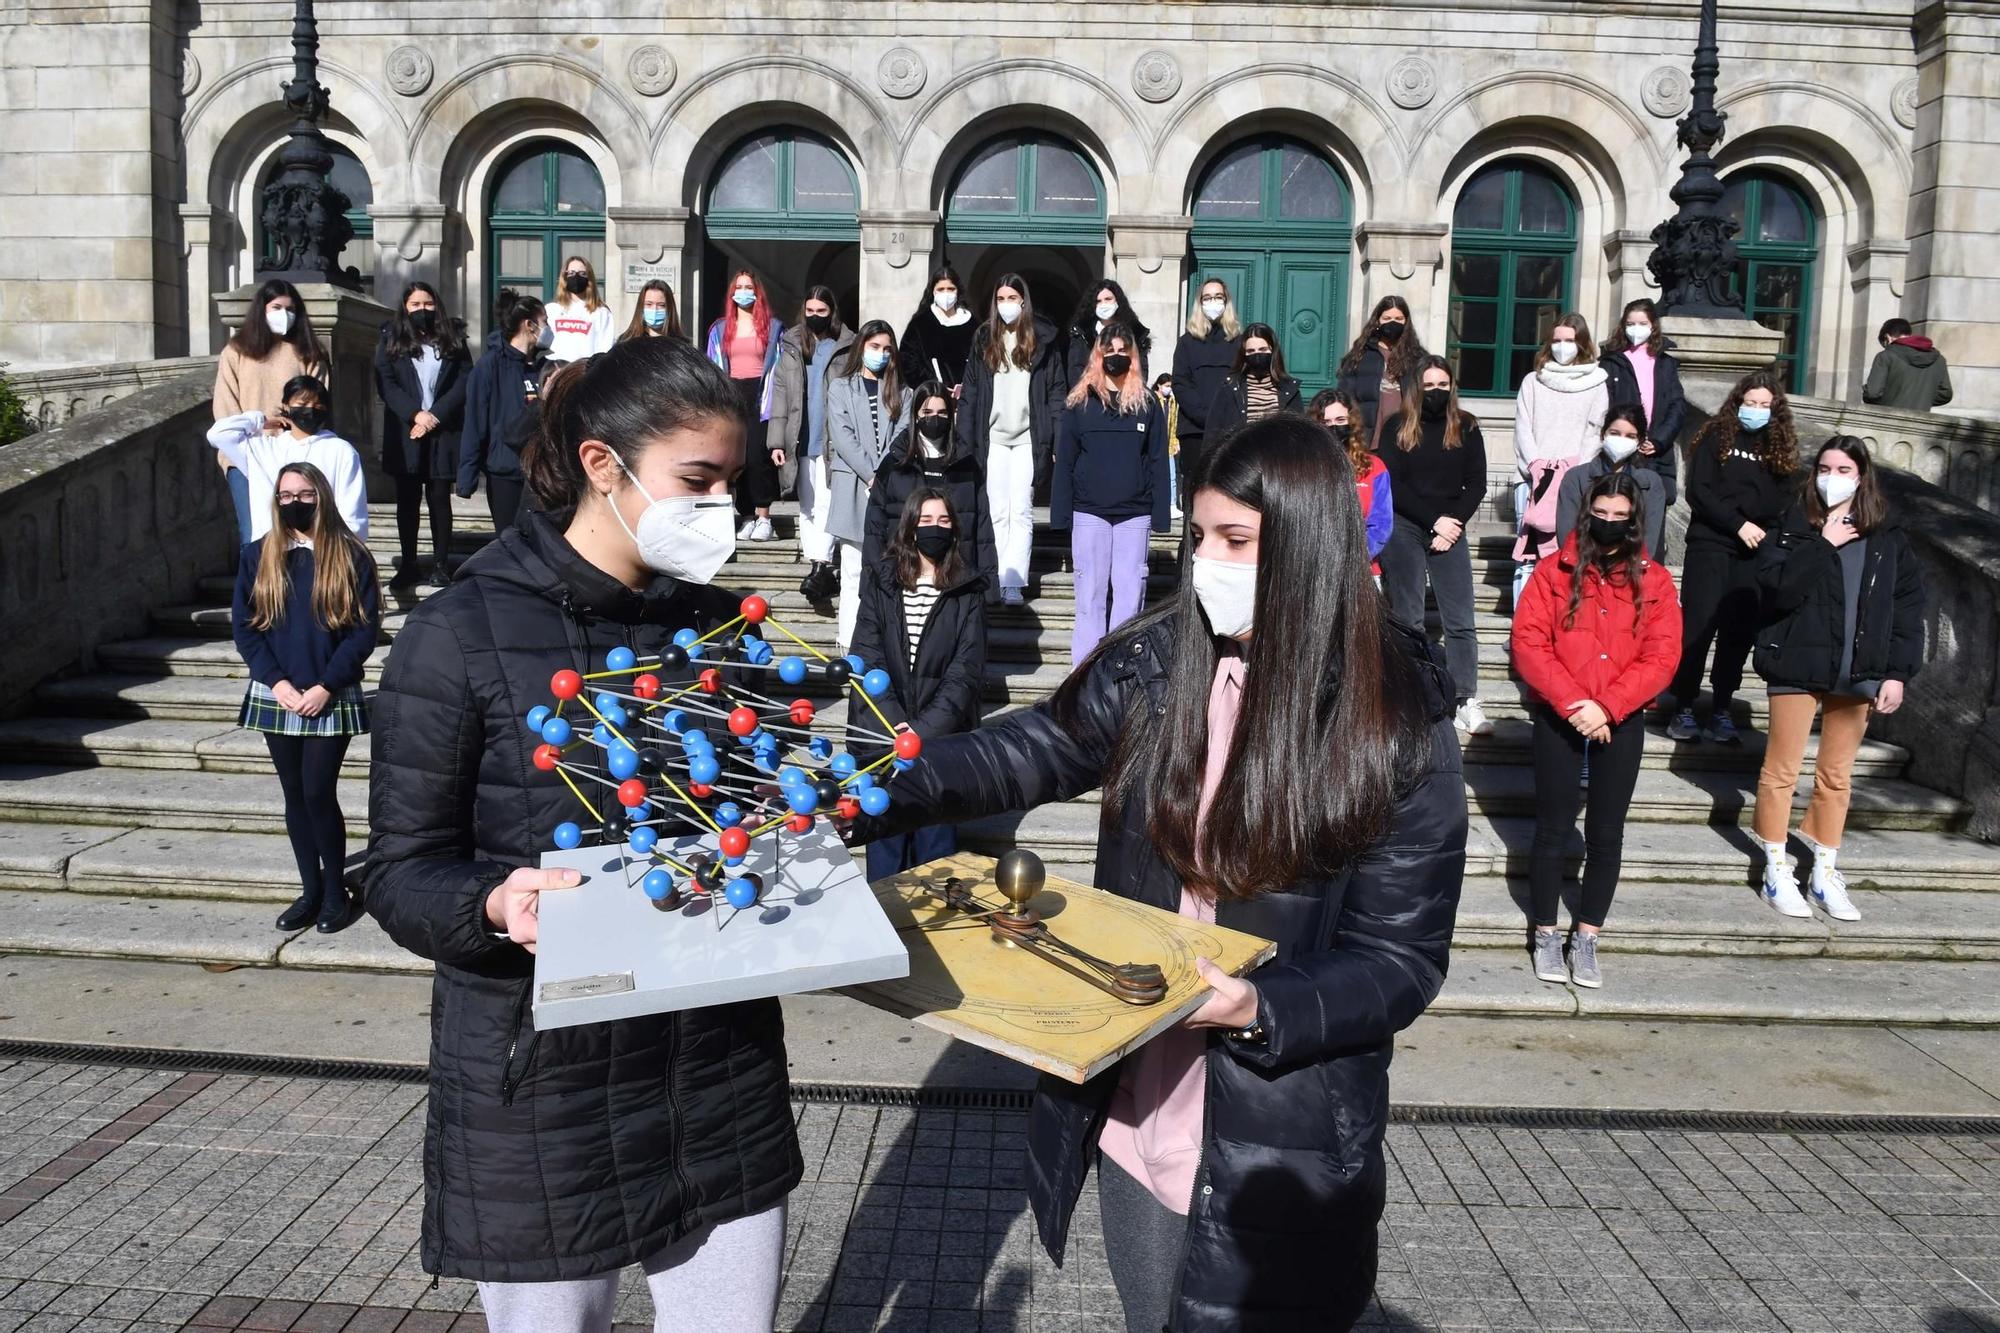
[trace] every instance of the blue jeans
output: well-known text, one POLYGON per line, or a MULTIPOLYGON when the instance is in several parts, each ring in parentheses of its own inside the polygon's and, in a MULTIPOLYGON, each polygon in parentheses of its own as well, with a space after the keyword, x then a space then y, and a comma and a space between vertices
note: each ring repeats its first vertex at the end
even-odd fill
POLYGON ((226 470, 226 478, 237 524, 239 547, 252 542, 252 526, 249 491, 247 476, 239 469, 231 467, 226 470))
POLYGON ((935 825, 894 836, 869 844, 866 848, 866 872, 870 883, 891 877, 953 853, 957 850, 956 828, 951 825, 935 825))

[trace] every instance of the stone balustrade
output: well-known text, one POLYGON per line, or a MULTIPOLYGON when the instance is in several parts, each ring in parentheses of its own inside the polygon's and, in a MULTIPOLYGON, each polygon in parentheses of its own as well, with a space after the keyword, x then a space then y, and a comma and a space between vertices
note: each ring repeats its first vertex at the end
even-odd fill
POLYGON ((1916 413, 1819 398, 1794 397, 1791 401, 1803 449, 1833 433, 1860 437, 1878 462, 1908 472, 1988 514, 2000 514, 2000 421, 1950 413, 1916 413))
POLYGON ((62 367, 7 374, 7 379, 24 401, 28 412, 40 431, 48 431, 83 414, 108 406, 143 389, 203 370, 213 382, 215 357, 207 356, 62 367))

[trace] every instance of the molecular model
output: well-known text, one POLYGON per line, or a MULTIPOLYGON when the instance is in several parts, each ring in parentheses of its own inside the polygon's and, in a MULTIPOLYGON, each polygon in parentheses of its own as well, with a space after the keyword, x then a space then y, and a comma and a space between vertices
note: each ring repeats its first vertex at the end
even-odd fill
MULTIPOLYGON (((738 617, 702 636, 684 627, 658 655, 641 656, 623 645, 608 652, 601 672, 556 671, 549 685, 556 704, 530 709, 525 723, 541 740, 532 762, 567 785, 605 845, 621 845, 628 874, 661 912, 677 911, 706 899, 720 928, 738 913, 772 900, 777 891, 743 868, 755 839, 808 833, 818 815, 882 815, 890 806, 889 792, 875 779, 878 770, 907 768, 922 750, 917 733, 891 725, 875 701, 890 688, 889 674, 851 657, 827 657, 771 617, 765 597, 744 597, 738 617), (882 729, 849 722, 850 735, 883 746, 885 754, 865 767, 812 728, 820 712, 808 698, 779 701, 742 683, 762 673, 794 689, 814 684, 855 693, 882 729), (593 785, 613 789, 620 810, 602 819, 586 791, 593 785), (756 629, 776 630, 806 653, 779 657, 756 629), (702 840, 700 850, 677 851, 691 833, 702 840)), ((554 847, 568 851, 584 843, 586 822, 566 821, 551 830, 554 847)))

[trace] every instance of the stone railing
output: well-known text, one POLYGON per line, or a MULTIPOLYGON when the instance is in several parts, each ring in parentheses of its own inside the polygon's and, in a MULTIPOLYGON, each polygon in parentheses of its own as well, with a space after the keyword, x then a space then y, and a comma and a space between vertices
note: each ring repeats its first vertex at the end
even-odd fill
POLYGON ((191 599, 201 577, 229 568, 235 534, 227 488, 202 438, 211 421, 212 371, 200 367, 0 449, 0 621, 7 639, 0 657, 0 711, 18 710, 39 680, 68 667, 90 668, 98 645, 145 632, 150 609, 191 599))
POLYGON ((147 388, 203 370, 213 381, 215 357, 189 357, 159 360, 89 365, 7 373, 7 379, 24 401, 39 430, 48 431, 83 414, 102 408, 147 388))
POLYGON ((2000 421, 1948 413, 1916 413, 1819 398, 1792 398, 1792 407, 1803 449, 1833 433, 1861 437, 1876 460, 1912 474, 1973 506, 2000 515, 2000 421))

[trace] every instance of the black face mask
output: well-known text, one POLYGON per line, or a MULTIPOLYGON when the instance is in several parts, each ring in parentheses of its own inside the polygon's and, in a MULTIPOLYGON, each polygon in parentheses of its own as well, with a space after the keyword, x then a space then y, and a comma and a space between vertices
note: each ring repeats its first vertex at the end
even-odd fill
POLYGON ((918 436, 934 443, 944 440, 949 430, 949 420, 943 415, 917 417, 915 426, 918 436))
POLYGON ((420 309, 409 313, 409 321, 414 331, 421 337, 428 338, 437 331, 437 315, 435 309, 420 309))
POLYGON ((1376 333, 1379 341, 1392 345, 1396 343, 1404 336, 1406 329, 1406 324, 1399 322, 1385 322, 1378 325, 1376 333))
POLYGON ((935 525, 917 527, 915 531, 914 542, 919 553, 934 564, 943 559, 954 545, 955 536, 951 528, 935 525))
POLYGON ((1115 353, 1106 355, 1103 359, 1103 368, 1106 375, 1114 378, 1121 377, 1131 369, 1132 359, 1128 354, 1115 353))
POLYGON ((309 435, 317 433, 327 427, 328 415, 324 408, 286 407, 284 414, 296 428, 309 435))
POLYGON ((316 516, 317 502, 300 500, 279 503, 278 509, 281 520, 287 529, 303 534, 311 532, 316 516))
POLYGON ((1633 536, 1633 525, 1631 519, 1609 520, 1592 515, 1588 519, 1589 534, 1594 545, 1607 556, 1616 553, 1621 554, 1633 536))
POLYGON ((589 282, 588 275, 581 273, 573 273, 565 276, 564 283, 567 291, 576 295, 582 295, 586 292, 589 282))
POLYGON ((1424 416, 1434 419, 1438 419, 1444 416, 1449 405, 1450 390, 1443 388, 1430 388, 1422 391, 1422 411, 1424 416))
POLYGON ((1273 360, 1273 354, 1269 352, 1246 353, 1244 360, 1245 368, 1250 374, 1262 376, 1269 374, 1273 360))
POLYGON ((820 315, 807 315, 804 319, 804 323, 808 331, 816 337, 826 337, 832 329, 833 322, 830 316, 820 315))

